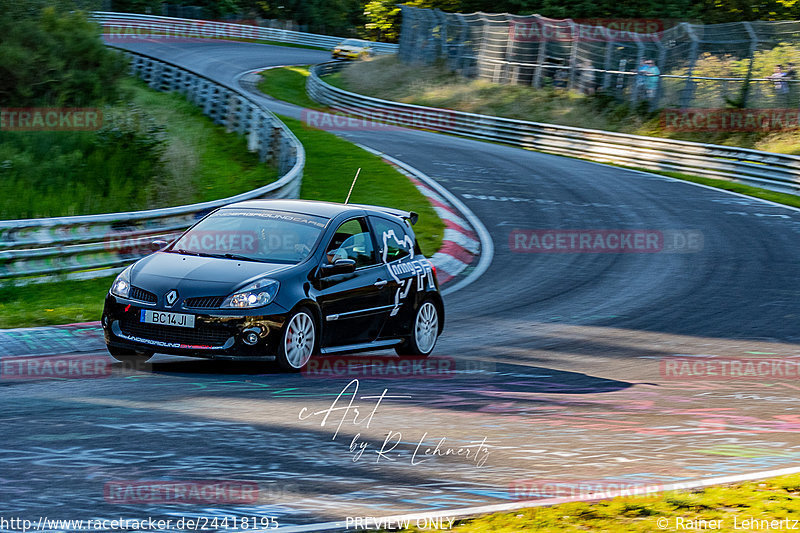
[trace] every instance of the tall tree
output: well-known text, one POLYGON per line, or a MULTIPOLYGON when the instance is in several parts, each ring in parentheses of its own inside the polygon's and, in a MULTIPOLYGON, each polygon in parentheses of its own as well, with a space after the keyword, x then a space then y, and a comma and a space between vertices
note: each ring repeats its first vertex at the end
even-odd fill
POLYGON ((78 106, 113 101, 116 97, 117 80, 125 73, 127 61, 118 52, 108 49, 100 39, 100 26, 89 20, 85 13, 74 10, 74 4, 41 1, 17 2, 13 0, 0 0, 0 106, 54 105, 78 106))

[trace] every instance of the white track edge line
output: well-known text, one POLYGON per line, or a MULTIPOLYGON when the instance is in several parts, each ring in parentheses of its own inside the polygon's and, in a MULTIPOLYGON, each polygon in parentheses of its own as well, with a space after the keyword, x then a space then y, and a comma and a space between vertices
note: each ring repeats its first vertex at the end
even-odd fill
MULTIPOLYGON (((476 515, 517 510, 533 507, 546 507, 571 502, 583 502, 609 499, 619 495, 619 490, 590 494, 583 497, 569 498, 552 498, 536 500, 518 501, 513 503, 485 505, 442 511, 436 511, 377 517, 375 518, 383 523, 409 520, 439 518, 463 518, 476 515)), ((786 468, 709 478, 700 478, 685 482, 679 482, 662 485, 652 485, 637 487, 636 491, 644 492, 651 489, 648 494, 681 490, 687 490, 717 485, 759 480, 793 474, 800 473, 800 467, 790 467, 786 468)), ((337 521, 298 526, 290 526, 278 530, 288 533, 298 533, 322 531, 351 530, 366 529, 353 526, 348 527, 345 521, 337 521)), ((261 530, 265 533, 269 530, 261 530)))
POLYGON ((353 143, 357 146, 394 164, 412 174, 445 198, 462 214, 473 227, 481 243, 481 251, 478 262, 474 270, 456 284, 446 288, 441 292, 444 296, 464 288, 472 283, 485 273, 491 264, 494 254, 494 244, 489 232, 480 220, 461 200, 431 177, 412 166, 384 153, 359 143, 353 143))

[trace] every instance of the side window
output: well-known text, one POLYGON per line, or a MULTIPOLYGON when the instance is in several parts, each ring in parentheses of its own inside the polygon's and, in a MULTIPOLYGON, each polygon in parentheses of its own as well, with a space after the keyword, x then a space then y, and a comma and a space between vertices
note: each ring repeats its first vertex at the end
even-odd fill
POLYGON ((330 263, 343 258, 356 260, 356 268, 377 264, 372 241, 365 219, 359 218, 344 222, 336 231, 326 250, 326 260, 330 263))
POLYGON ((401 224, 379 217, 372 217, 371 220, 375 230, 381 258, 387 262, 391 262, 400 259, 409 255, 413 249, 414 245, 413 239, 408 235, 401 224))

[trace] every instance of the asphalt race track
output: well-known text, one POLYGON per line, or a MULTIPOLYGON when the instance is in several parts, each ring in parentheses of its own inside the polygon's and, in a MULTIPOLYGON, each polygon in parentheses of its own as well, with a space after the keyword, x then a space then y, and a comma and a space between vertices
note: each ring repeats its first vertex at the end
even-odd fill
MULTIPOLYGON (((416 511, 464 507, 533 498, 544 481, 571 486, 587 483, 659 484, 793 466, 800 464, 800 379, 788 369, 800 361, 800 271, 800 211, 664 178, 581 161, 422 131, 342 131, 343 136, 402 160, 432 177, 463 201, 489 230, 496 250, 490 268, 471 285, 446 297, 447 325, 434 359, 458 372, 387 379, 348 373, 334 378, 281 374, 268 367, 160 356, 138 370, 117 363, 107 378, 65 381, 0 380, 3 440, 0 451, 0 515, 65 518, 272 516, 283 526, 416 511), (646 230, 664 235, 664 248, 654 253, 528 253, 514 248, 513 230, 646 230), (186 480, 224 480, 257 484, 257 497, 245 502, 225 494, 209 501, 182 504, 113 491, 118 486, 186 480), (701 369, 731 360, 767 363, 767 373, 712 377, 701 369), (359 406, 358 418, 352 409, 324 413, 344 390, 335 407, 359 406), (674 374, 693 363, 691 374, 674 374)), ((272 65, 313 63, 328 59, 327 52, 228 42, 138 42, 124 46, 155 55, 232 85, 243 71, 272 65)), ((367 367, 394 354, 381 352, 359 356, 367 367)), ((277 112, 297 116, 300 109, 265 99, 277 112)))

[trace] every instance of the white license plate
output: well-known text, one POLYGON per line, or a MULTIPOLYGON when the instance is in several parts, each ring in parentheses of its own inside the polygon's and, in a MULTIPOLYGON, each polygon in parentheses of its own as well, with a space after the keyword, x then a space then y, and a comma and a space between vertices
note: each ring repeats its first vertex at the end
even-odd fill
POLYGON ((148 310, 141 310, 140 321, 144 323, 163 325, 192 328, 194 327, 195 320, 195 316, 190 314, 185 314, 148 310))

